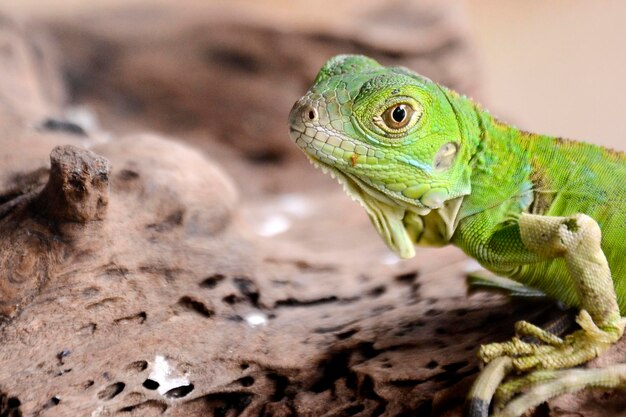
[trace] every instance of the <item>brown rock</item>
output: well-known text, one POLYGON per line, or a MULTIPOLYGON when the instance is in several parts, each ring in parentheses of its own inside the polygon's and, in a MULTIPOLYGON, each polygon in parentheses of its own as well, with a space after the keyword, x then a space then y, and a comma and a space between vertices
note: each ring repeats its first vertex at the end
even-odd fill
MULTIPOLYGON (((145 396, 129 390, 150 391, 142 386, 154 366, 155 355, 162 355, 170 363, 177 363, 178 354, 172 355, 171 347, 178 345, 183 333, 193 333, 175 317, 191 322, 214 315, 212 302, 203 295, 185 291, 187 281, 199 272, 197 288, 201 288, 202 276, 213 268, 224 274, 245 273, 251 254, 244 258, 240 252, 249 246, 230 223, 236 202, 233 187, 220 170, 186 147, 145 135, 116 141, 96 148, 119 168, 112 172, 110 197, 107 215, 103 216, 101 201, 107 188, 101 174, 108 174, 109 162, 91 152, 69 147, 55 148, 50 182, 41 195, 14 207, 0 222, 0 265, 4 314, 13 317, 10 326, 3 328, 0 381, 12 392, 22 392, 20 408, 25 415, 54 415, 90 413, 124 392, 125 403, 114 408, 132 407, 145 396), (8 363, 23 354, 44 360, 51 354, 53 369, 39 361, 31 361, 23 378, 16 378, 8 363), (22 389, 34 392, 51 389, 60 390, 53 395, 29 399, 22 389), (59 195, 45 211, 38 209, 43 198, 60 189, 59 195), (56 387, 45 375, 58 376, 66 388, 56 387), (82 398, 82 386, 88 387, 96 380, 95 394, 88 390, 82 398), (143 349, 153 344, 148 360, 143 349), (78 175, 78 182, 67 188, 74 175, 78 175), (124 380, 108 380, 122 372, 124 380), (164 324, 174 331, 159 328, 164 324), (96 377, 104 372, 112 376, 96 377)), ((182 384, 141 402, 135 407, 145 411, 169 408, 169 398, 184 397, 195 388, 182 384)), ((176 365, 185 376, 194 360, 187 357, 185 364, 176 365)))
POLYGON ((83 223, 94 220, 100 220, 104 218, 108 202, 109 177, 111 169, 108 161, 92 152, 69 145, 55 147, 50 155, 51 163, 50 177, 47 184, 35 202, 40 215, 44 215, 53 222, 79 222, 83 223))

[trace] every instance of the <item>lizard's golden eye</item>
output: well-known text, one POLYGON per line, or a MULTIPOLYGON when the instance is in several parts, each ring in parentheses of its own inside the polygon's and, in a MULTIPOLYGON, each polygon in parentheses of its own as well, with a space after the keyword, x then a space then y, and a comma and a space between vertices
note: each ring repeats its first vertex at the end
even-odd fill
POLYGON ((414 111, 409 105, 405 104, 397 104, 385 110, 382 115, 382 119, 387 126, 392 129, 400 129, 406 126, 409 122, 414 111))
POLYGON ((390 135, 396 135, 404 133, 418 121, 421 115, 419 111, 411 104, 404 102, 400 102, 387 107, 380 115, 374 117, 374 123, 390 135))

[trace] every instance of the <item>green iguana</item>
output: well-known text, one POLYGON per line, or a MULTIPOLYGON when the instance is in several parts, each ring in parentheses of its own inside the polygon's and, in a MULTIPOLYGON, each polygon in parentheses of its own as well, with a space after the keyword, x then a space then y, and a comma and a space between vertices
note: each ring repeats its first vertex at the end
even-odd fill
POLYGON ((470 415, 487 415, 494 391, 500 400, 494 409, 497 416, 515 416, 555 395, 591 386, 614 387, 626 383, 626 367, 595 370, 568 370, 601 354, 622 336, 626 306, 626 155, 594 145, 528 133, 498 121, 473 101, 403 67, 385 67, 365 56, 341 55, 330 59, 321 69, 308 93, 296 102, 289 116, 290 136, 314 164, 336 177, 349 195, 363 206, 381 237, 392 250, 405 259, 414 256, 414 245, 456 245, 489 270, 562 302, 581 310, 576 319, 580 328, 563 338, 522 320, 515 325, 516 335, 510 342, 481 345, 478 355, 485 362, 490 363, 478 378, 468 402, 470 415), (526 373, 501 383, 505 376, 514 371, 526 373), (539 340, 540 344, 523 341, 525 335, 539 340))

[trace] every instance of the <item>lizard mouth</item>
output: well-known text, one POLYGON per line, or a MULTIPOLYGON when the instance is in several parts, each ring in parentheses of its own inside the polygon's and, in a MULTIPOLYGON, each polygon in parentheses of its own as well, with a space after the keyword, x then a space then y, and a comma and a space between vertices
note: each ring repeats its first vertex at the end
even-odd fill
MULTIPOLYGON (((289 134, 292 140, 307 156, 330 168, 334 165, 347 166, 350 164, 354 165, 358 158, 365 155, 358 154, 356 150, 357 145, 348 138, 337 132, 324 128, 320 126, 307 128, 302 130, 291 126, 289 134)), ((361 145, 359 151, 366 154, 368 150, 365 146, 361 145)))
POLYGON ((383 185, 373 184, 366 178, 350 173, 351 169, 358 165, 367 167, 373 156, 377 163, 385 157, 384 153, 371 148, 364 144, 355 142, 338 132, 319 127, 300 129, 290 125, 290 136, 292 140, 305 154, 314 165, 335 178, 346 188, 346 184, 361 190, 367 195, 389 205, 398 205, 419 215, 426 215, 431 211, 432 207, 425 206, 420 200, 408 198, 400 193, 388 189, 383 185), (318 135, 320 131, 322 135, 318 135))

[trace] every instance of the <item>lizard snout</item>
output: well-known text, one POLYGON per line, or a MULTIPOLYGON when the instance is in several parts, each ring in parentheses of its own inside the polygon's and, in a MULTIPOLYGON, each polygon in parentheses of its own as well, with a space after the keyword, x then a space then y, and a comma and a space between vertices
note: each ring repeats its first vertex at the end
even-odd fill
POLYGON ((295 130, 299 132, 304 132, 308 124, 317 122, 319 115, 318 110, 307 101, 303 102, 304 101, 300 100, 295 103, 290 112, 288 122, 289 122, 290 130, 295 130))

